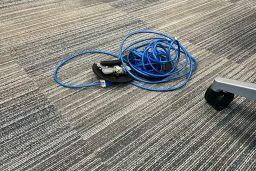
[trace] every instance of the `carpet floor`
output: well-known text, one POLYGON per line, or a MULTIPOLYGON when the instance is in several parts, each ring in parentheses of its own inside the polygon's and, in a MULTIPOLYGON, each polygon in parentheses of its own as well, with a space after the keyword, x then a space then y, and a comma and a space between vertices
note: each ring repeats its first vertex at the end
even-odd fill
MULTIPOLYGON (((0 171, 41 170, 75 170, 80 171, 103 170, 156 170, 204 170, 256 170, 256 103, 241 97, 236 97, 229 107, 219 113, 205 102, 204 93, 215 77, 219 76, 256 83, 256 0, 250 0, 140 0, 0 0, 0 167, 0 171), (186 87, 173 92, 162 93, 145 91, 129 85, 114 86, 106 88, 66 89, 53 83, 53 70, 56 63, 68 56, 84 50, 95 49, 107 50, 116 53, 121 40, 127 33, 145 28, 165 32, 171 36, 176 37, 199 62, 198 69, 186 87)), ((91 70, 91 64, 104 58, 111 58, 98 55, 88 55, 76 60, 65 66, 60 74, 61 79, 66 82, 78 83, 96 81, 95 77, 91 70)))

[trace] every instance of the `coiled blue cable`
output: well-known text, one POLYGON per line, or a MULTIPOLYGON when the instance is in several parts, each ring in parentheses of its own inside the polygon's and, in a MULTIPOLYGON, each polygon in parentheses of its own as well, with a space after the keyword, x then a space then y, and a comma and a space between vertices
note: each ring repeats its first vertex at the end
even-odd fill
POLYGON ((196 59, 192 57, 186 49, 174 38, 170 37, 164 33, 147 30, 140 30, 129 34, 124 38, 120 44, 120 47, 118 55, 112 54, 114 53, 98 50, 93 50, 81 52, 78 54, 69 57, 60 62, 55 66, 54 75, 54 81, 60 85, 67 88, 81 88, 95 86, 99 86, 103 84, 100 81, 91 83, 77 85, 64 83, 58 79, 57 75, 60 68, 67 63, 73 59, 78 57, 82 55, 98 53, 114 57, 119 59, 122 63, 126 72, 136 80, 132 81, 131 84, 138 87, 146 90, 155 91, 173 91, 185 86, 190 79, 192 75, 193 71, 195 71, 197 67, 197 63, 196 59), (174 86, 170 87, 162 88, 158 88, 146 86, 143 84, 158 84, 165 83, 176 80, 183 79, 183 80, 174 86), (146 38, 135 41, 127 45, 125 45, 128 39, 139 34, 149 34, 154 35, 154 37, 146 38), (171 66, 168 70, 164 69, 167 65, 171 66), (132 69, 130 70, 128 69, 128 65, 132 69), (183 59, 181 58, 181 54, 183 54, 183 59))

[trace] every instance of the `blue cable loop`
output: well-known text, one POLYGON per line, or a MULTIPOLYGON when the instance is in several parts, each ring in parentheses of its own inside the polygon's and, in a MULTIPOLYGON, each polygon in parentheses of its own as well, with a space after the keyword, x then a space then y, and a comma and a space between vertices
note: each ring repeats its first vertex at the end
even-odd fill
POLYGON ((74 84, 69 84, 63 83, 63 82, 59 80, 57 76, 60 68, 67 63, 73 59, 79 57, 83 55, 89 54, 93 54, 97 53, 99 54, 103 54, 117 58, 119 58, 118 57, 110 52, 103 51, 99 50, 89 50, 91 51, 87 51, 81 52, 79 53, 69 57, 61 61, 55 66, 54 73, 54 81, 60 85, 66 88, 82 88, 94 86, 100 86, 101 84, 101 82, 100 81, 91 83, 81 84, 76 85, 74 84))
POLYGON ((120 44, 120 47, 118 55, 106 51, 96 50, 85 51, 69 57, 58 63, 55 68, 54 73, 54 81, 60 85, 67 88, 81 88, 93 86, 99 86, 103 84, 100 81, 91 83, 75 85, 71 84, 67 84, 60 81, 57 76, 59 69, 65 64, 69 62, 69 61, 82 55, 96 53, 103 54, 117 58, 121 61, 124 68, 129 75, 133 77, 135 81, 132 81, 131 84, 138 87, 146 90, 163 92, 164 91, 173 91, 185 86, 190 79, 192 75, 193 71, 195 71, 197 67, 197 63, 196 59, 192 57, 182 45, 174 38, 170 37, 164 33, 147 30, 140 30, 129 34, 124 38, 120 44), (174 86, 165 88, 160 88, 148 87, 140 83, 152 84, 156 84, 165 83, 172 81, 181 79, 183 77, 183 81, 174 86), (151 34, 157 36, 155 37, 145 38, 131 43, 125 46, 126 41, 133 36, 139 34, 151 34), (167 71, 162 70, 168 63, 172 67, 167 71), (183 54, 185 58, 183 62, 179 67, 181 60, 181 54, 183 54), (160 79, 146 79, 148 78, 162 78, 160 79), (127 69, 129 65, 132 70, 127 69), (174 55, 170 55, 172 51, 174 55))

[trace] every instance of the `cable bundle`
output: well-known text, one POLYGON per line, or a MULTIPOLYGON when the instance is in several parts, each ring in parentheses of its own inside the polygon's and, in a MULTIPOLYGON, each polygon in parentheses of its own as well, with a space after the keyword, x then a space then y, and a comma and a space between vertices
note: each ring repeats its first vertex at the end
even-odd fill
POLYGON ((97 50, 85 51, 67 58, 62 61, 56 65, 54 72, 54 81, 60 85, 64 87, 71 88, 79 88, 102 85, 102 81, 95 82, 93 83, 76 85, 70 84, 66 84, 62 82, 57 78, 57 74, 60 68, 69 61, 82 55, 89 54, 98 53, 103 54, 117 58, 121 61, 124 69, 135 80, 130 83, 133 85, 146 90, 155 91, 171 91, 176 90, 184 86, 190 79, 197 66, 197 62, 178 41, 174 38, 170 37, 164 33, 151 31, 147 30, 143 30, 130 33, 121 42, 119 51, 118 55, 113 54, 109 52, 97 50), (178 80, 183 80, 173 86, 164 88, 158 88, 146 86, 145 84, 156 84, 167 83, 171 81, 175 81, 178 80), (152 37, 140 39, 136 41, 130 43, 126 45, 129 39, 140 34, 147 34, 152 35, 152 37))

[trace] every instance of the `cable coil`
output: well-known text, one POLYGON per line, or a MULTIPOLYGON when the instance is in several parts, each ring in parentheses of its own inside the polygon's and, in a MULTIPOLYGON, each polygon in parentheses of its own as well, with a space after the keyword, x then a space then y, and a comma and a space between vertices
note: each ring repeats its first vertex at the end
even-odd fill
POLYGON ((60 68, 71 60, 78 57, 82 55, 99 53, 104 55, 111 56, 120 60, 125 71, 135 80, 130 83, 133 85, 146 90, 155 91, 173 91, 185 86, 190 79, 192 75, 193 71, 195 71, 197 67, 197 62, 195 58, 191 56, 189 52, 176 39, 169 36, 163 33, 147 30, 140 30, 129 34, 124 38, 120 44, 118 55, 106 51, 96 50, 85 51, 69 57, 60 62, 55 66, 54 75, 54 81, 60 85, 67 88, 81 88, 94 86, 98 86, 103 85, 101 81, 90 83, 77 85, 64 83, 58 79, 57 75, 60 68), (171 81, 179 80, 183 80, 175 85, 170 87, 158 88, 150 86, 146 86, 145 84, 156 84, 167 83, 171 81), (128 40, 136 35, 140 35, 141 34, 149 34, 154 36, 147 38, 140 39, 131 43, 127 44, 128 40))

